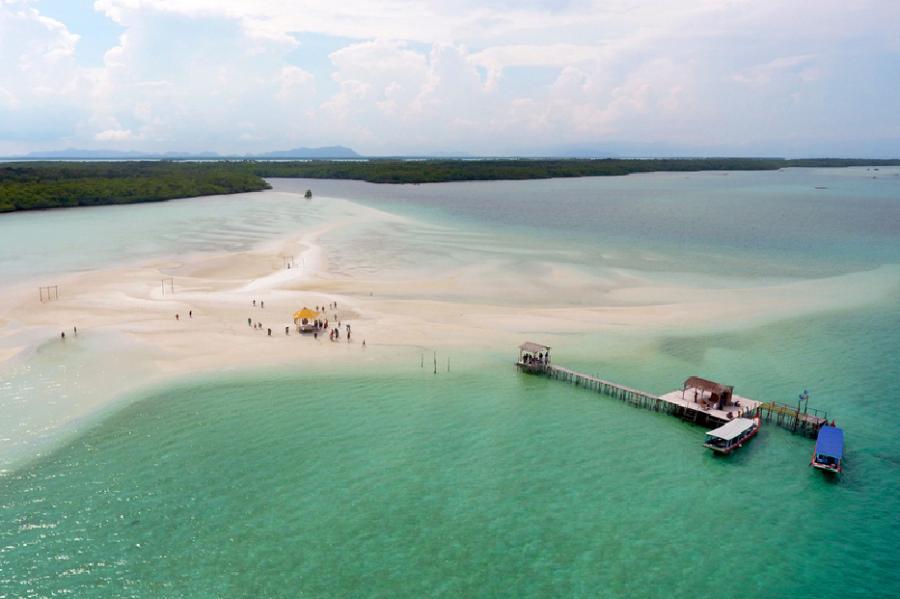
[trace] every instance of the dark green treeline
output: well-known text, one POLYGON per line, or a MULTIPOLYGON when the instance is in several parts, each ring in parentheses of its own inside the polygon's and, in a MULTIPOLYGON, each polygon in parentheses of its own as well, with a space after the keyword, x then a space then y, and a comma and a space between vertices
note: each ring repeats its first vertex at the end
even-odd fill
POLYGON ((465 181, 542 179, 560 177, 608 176, 662 171, 751 170, 774 170, 787 167, 900 166, 900 160, 844 159, 714 158, 690 158, 686 159, 547 159, 419 160, 379 159, 348 161, 323 160, 272 162, 243 160, 232 161, 24 162, 6 164, 0 167, 0 212, 65 207, 136 203, 211 195, 257 191, 270 188, 263 178, 274 177, 360 180, 375 183, 421 183, 465 181))

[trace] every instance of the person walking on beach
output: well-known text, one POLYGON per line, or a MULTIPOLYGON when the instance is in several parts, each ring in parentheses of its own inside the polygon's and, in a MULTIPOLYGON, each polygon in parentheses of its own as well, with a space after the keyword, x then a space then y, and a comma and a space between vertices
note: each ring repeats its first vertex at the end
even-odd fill
POLYGON ((177 312, 175 316, 176 320, 180 320, 180 316, 177 312))
POLYGON ((260 307, 263 308, 264 308, 264 301, 260 301, 260 307))
POLYGON ((272 332, 271 328, 268 328, 267 331, 267 335, 270 336, 271 336, 272 332))
POLYGON ((247 322, 248 322, 248 326, 252 326, 252 319, 248 317, 247 322))
POLYGON ((65 331, 61 332, 61 338, 64 342, 65 338, 65 332, 63 332, 65 331))
POLYGON ((252 303, 253 307, 256 307, 256 300, 254 300, 256 299, 252 300, 252 303))
POLYGON ((189 310, 189 318, 192 318, 192 310, 189 310))
POLYGON ((78 336, 77 335, 77 326, 73 326, 73 331, 74 335, 78 336))

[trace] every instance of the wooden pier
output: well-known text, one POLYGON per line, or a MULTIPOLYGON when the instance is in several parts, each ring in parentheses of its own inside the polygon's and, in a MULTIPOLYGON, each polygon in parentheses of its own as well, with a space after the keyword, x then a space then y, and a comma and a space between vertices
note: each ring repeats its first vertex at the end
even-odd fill
POLYGON ((798 408, 772 402, 765 403, 732 394, 733 388, 694 377, 689 378, 682 389, 669 392, 660 396, 606 380, 550 363, 549 354, 550 347, 529 342, 520 346, 520 354, 516 365, 519 370, 526 373, 542 375, 618 399, 632 405, 653 411, 666 413, 702 426, 717 427, 737 417, 751 418, 756 416, 796 433, 815 438, 820 427, 827 422, 826 415, 815 410, 801 412, 798 408))
POLYGON ((776 402, 768 402, 760 405, 757 409, 757 415, 767 422, 773 421, 778 425, 788 429, 792 432, 816 439, 819 429, 828 422, 826 412, 814 409, 801 411, 799 406, 792 406, 776 402))

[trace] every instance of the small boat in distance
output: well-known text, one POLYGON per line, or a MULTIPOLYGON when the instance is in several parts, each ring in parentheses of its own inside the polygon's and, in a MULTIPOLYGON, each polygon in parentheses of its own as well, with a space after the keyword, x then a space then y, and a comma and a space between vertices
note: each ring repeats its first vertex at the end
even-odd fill
POLYGON ((706 433, 704 446, 718 453, 729 454, 749 440, 759 431, 761 424, 760 416, 752 418, 735 418, 722 426, 706 433))
POLYGON ((815 450, 810 461, 810 465, 818 469, 836 474, 842 472, 843 432, 841 428, 826 425, 821 427, 818 434, 815 450))

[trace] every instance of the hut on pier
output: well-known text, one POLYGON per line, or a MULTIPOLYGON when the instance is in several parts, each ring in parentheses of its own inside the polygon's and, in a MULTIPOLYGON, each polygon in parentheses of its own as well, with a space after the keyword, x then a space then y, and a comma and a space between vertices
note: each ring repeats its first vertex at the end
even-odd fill
POLYGON ((720 410, 732 404, 733 394, 733 387, 712 381, 696 376, 692 376, 684 381, 682 392, 682 398, 686 400, 685 395, 689 390, 693 391, 693 396, 691 399, 696 403, 720 410))
POLYGON ((522 343, 519 347, 519 354, 517 363, 517 367, 521 370, 533 373, 542 373, 550 366, 550 346, 529 341, 522 343))

